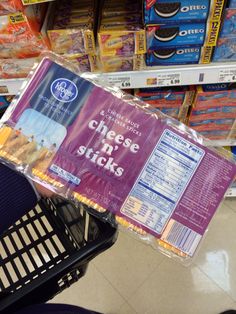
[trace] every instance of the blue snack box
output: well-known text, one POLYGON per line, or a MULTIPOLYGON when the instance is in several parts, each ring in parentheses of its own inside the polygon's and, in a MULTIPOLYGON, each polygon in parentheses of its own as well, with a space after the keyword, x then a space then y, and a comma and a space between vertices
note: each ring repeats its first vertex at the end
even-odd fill
POLYGON ((231 8, 236 8, 236 0, 228 0, 228 7, 231 8))
POLYGON ((144 21, 146 25, 156 24, 171 23, 177 23, 202 21, 206 21, 209 17, 211 21, 219 21, 221 17, 222 10, 224 5, 224 0, 190 0, 192 1, 186 0, 173 1, 171 0, 144 0, 144 21))
POLYGON ((220 38, 229 38, 236 37, 236 9, 226 9, 223 23, 222 28, 220 34, 220 38))
POLYGON ((147 27, 146 33, 147 39, 147 49, 155 50, 157 48, 162 47, 166 48, 173 47, 186 46, 184 47, 193 46, 200 46, 204 44, 206 31, 206 25, 203 21, 203 23, 193 23, 166 25, 161 25, 151 26, 147 27))
POLYGON ((236 38, 220 38, 218 41, 217 45, 215 48, 213 56, 213 62, 218 62, 236 61, 236 38))
MULTIPOLYGON (((148 66, 163 65, 168 65, 191 64, 206 63, 208 62, 204 62, 205 56, 205 48, 200 46, 198 47, 185 47, 173 48, 165 49, 149 50, 147 54, 146 55, 146 65, 148 66)), ((208 56, 210 61, 212 51, 210 50, 210 52, 208 56)), ((206 47, 208 48, 212 48, 213 47, 206 47)))
MULTIPOLYGON (((232 82, 234 83, 221 83, 209 84, 205 84, 201 85, 202 90, 205 92, 206 92, 213 91, 211 92, 219 91, 223 91, 227 90, 226 91, 234 89, 236 89, 236 82, 232 82)), ((228 98, 228 95, 227 96, 228 98)))

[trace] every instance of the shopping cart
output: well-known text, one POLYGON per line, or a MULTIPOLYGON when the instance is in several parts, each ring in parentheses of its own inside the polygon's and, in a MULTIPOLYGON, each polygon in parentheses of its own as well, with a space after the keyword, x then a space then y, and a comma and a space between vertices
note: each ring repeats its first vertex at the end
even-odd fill
POLYGON ((26 306, 47 301, 81 278, 85 274, 89 261, 99 254, 113 245, 117 237, 117 229, 89 214, 84 205, 75 206, 62 199, 44 199, 39 202, 38 206, 30 211, 3 234, 0 240, 0 313, 11 313, 16 310, 26 306))

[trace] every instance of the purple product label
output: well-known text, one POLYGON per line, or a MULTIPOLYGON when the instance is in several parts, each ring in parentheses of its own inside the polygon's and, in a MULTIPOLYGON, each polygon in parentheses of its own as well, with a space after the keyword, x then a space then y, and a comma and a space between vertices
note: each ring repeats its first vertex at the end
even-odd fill
POLYGON ((45 172, 51 178, 63 184, 65 188, 75 192, 104 208, 120 216, 124 217, 133 224, 158 237, 164 237, 166 241, 180 248, 185 252, 191 254, 193 247, 189 250, 170 240, 170 235, 179 224, 197 235, 194 241, 194 246, 204 233, 214 213, 236 173, 236 165, 195 141, 182 131, 173 128, 162 119, 158 119, 148 112, 134 106, 115 95, 93 84, 46 58, 41 64, 19 101, 18 105, 12 115, 9 123, 17 129, 21 128, 24 135, 29 136, 34 135, 36 141, 50 150, 54 149, 54 156, 45 172), (171 222, 173 228, 166 234, 171 222))

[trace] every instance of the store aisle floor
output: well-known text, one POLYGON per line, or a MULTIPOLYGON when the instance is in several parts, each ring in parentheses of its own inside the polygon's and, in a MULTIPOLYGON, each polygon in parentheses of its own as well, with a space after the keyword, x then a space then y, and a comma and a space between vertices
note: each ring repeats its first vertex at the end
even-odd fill
POLYGON ((53 301, 74 304, 100 311, 106 314, 198 314, 215 314, 230 308, 236 309, 236 199, 229 199, 224 202, 214 218, 207 235, 193 264, 187 268, 155 251, 150 247, 139 242, 130 236, 120 232, 117 243, 109 250, 91 262, 87 273, 84 278, 56 297, 53 301))

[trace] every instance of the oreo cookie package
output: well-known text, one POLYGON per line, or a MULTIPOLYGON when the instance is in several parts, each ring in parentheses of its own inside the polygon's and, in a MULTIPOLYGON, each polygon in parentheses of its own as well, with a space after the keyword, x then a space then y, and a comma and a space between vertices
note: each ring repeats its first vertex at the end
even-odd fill
POLYGON ((147 25, 151 24, 172 23, 193 22, 210 20, 213 21, 220 21, 222 12, 224 5, 224 0, 178 0, 180 1, 174 0, 175 1, 167 0, 144 0, 144 21, 147 25))
POLYGON ((207 46, 216 46, 219 32, 220 28, 220 22, 213 22, 205 23, 203 22, 201 23, 172 24, 168 24, 148 26, 146 31, 147 37, 147 48, 153 50, 160 48, 184 47, 207 46))
POLYGON ((147 49, 155 49, 160 47, 164 47, 166 48, 170 47, 194 45, 195 46, 199 46, 204 44, 206 31, 207 28, 205 22, 201 23, 178 24, 168 25, 170 24, 151 26, 147 27, 147 49))
POLYGON ((213 47, 204 47, 198 46, 200 47, 190 47, 168 48, 162 48, 154 50, 149 50, 146 56, 146 66, 165 65, 174 65, 189 64, 208 63, 211 58, 213 47))

